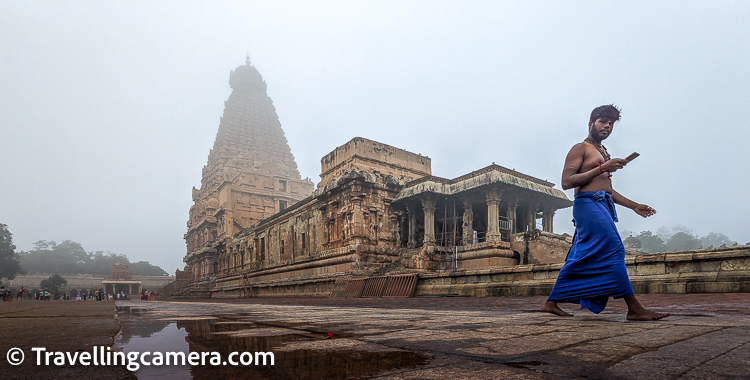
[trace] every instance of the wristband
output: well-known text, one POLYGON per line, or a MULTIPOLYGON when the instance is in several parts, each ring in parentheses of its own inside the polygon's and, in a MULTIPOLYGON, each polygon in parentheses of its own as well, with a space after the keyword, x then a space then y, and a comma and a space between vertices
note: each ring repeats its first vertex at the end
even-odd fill
POLYGON ((598 163, 599 171, 600 169, 600 174, 604 174, 604 169, 603 171, 602 164, 600 163, 598 163))

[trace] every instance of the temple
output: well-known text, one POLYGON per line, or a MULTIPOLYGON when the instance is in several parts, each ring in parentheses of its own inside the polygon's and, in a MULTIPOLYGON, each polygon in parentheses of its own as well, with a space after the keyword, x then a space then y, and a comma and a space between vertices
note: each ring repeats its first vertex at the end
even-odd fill
POLYGON ((221 243, 239 232, 309 196, 315 186, 309 179, 301 180, 296 163, 286 140, 272 101, 266 93, 266 85, 258 71, 251 65, 248 57, 246 64, 230 72, 229 83, 233 91, 225 104, 225 109, 213 147, 209 153, 207 165, 202 170, 201 188, 192 190, 193 205, 190 209, 185 238, 187 244, 186 269, 198 276, 218 273, 219 253, 226 249, 221 243))
POLYGON ((562 262, 571 237, 552 233, 555 210, 571 206, 572 202, 551 183, 494 164, 453 179, 432 176, 431 158, 357 136, 321 159, 321 179, 316 188, 309 179, 301 179, 270 98, 266 94, 266 86, 257 70, 248 63, 229 73, 233 91, 226 105, 214 146, 204 168, 200 189, 193 189, 193 201, 186 235, 187 249, 185 273, 177 273, 180 278, 191 278, 194 284, 209 281, 212 292, 221 291, 222 296, 273 295, 318 295, 329 293, 338 279, 382 275, 486 269, 562 262))
POLYGON ((143 285, 142 281, 136 280, 133 279, 130 271, 128 265, 122 262, 114 263, 110 278, 102 281, 105 294, 113 294, 123 292, 129 295, 132 294, 140 294, 143 289, 143 285))

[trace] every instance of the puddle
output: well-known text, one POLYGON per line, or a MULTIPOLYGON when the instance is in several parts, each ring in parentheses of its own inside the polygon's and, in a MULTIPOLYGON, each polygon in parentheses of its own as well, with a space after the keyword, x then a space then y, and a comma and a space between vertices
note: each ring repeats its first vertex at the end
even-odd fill
POLYGON ((342 327, 266 321, 253 321, 251 316, 231 314, 191 319, 176 318, 166 321, 163 315, 150 318, 148 309, 131 307, 117 307, 122 329, 115 344, 125 352, 166 352, 170 351, 189 352, 219 352, 224 360, 233 352, 274 352, 275 365, 223 366, 183 366, 142 367, 134 373, 139 379, 246 379, 356 379, 369 377, 384 371, 421 365, 426 363, 429 358, 420 354, 359 341, 350 333, 342 333, 342 327), (334 339, 326 339, 325 334, 333 330, 334 339))

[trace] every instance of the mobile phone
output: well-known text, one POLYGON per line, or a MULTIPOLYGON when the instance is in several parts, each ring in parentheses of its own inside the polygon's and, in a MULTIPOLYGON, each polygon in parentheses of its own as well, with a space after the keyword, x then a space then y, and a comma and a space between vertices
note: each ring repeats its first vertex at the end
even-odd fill
POLYGON ((626 161, 629 162, 633 160, 639 156, 640 154, 636 152, 634 152, 625 158, 626 161))

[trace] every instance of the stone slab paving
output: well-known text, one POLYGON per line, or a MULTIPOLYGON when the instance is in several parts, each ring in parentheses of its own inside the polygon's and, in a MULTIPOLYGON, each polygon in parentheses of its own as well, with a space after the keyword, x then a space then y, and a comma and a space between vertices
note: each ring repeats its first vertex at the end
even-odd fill
POLYGON ((175 320, 186 317, 221 316, 248 322, 249 328, 227 333, 236 337, 295 334, 304 340, 288 339, 273 349, 278 357, 302 350, 327 351, 350 355, 354 352, 370 352, 417 353, 427 359, 417 364, 357 375, 355 370, 337 378, 362 376, 381 379, 548 379, 571 378, 608 379, 750 379, 750 294, 692 294, 688 295, 639 295, 644 306, 674 314, 663 321, 635 322, 625 320, 625 303, 617 299, 600 315, 563 306, 576 315, 571 319, 537 312, 545 297, 419 299, 268 299, 189 302, 160 302, 118 301, 116 305, 148 309, 148 318, 175 320), (334 339, 324 339, 326 333, 334 333, 334 339))
POLYGON ((43 347, 50 351, 79 352, 83 351, 90 352, 97 346, 111 346, 120 328, 118 321, 114 317, 116 313, 114 301, 88 301, 84 302, 68 301, 26 301, 0 302, 0 379, 134 379, 133 374, 123 367, 114 367, 69 365, 55 366, 36 365, 35 352, 31 351, 31 347, 43 347), (6 353, 12 348, 19 348, 25 352, 25 359, 22 364, 14 366, 8 363, 6 353))

